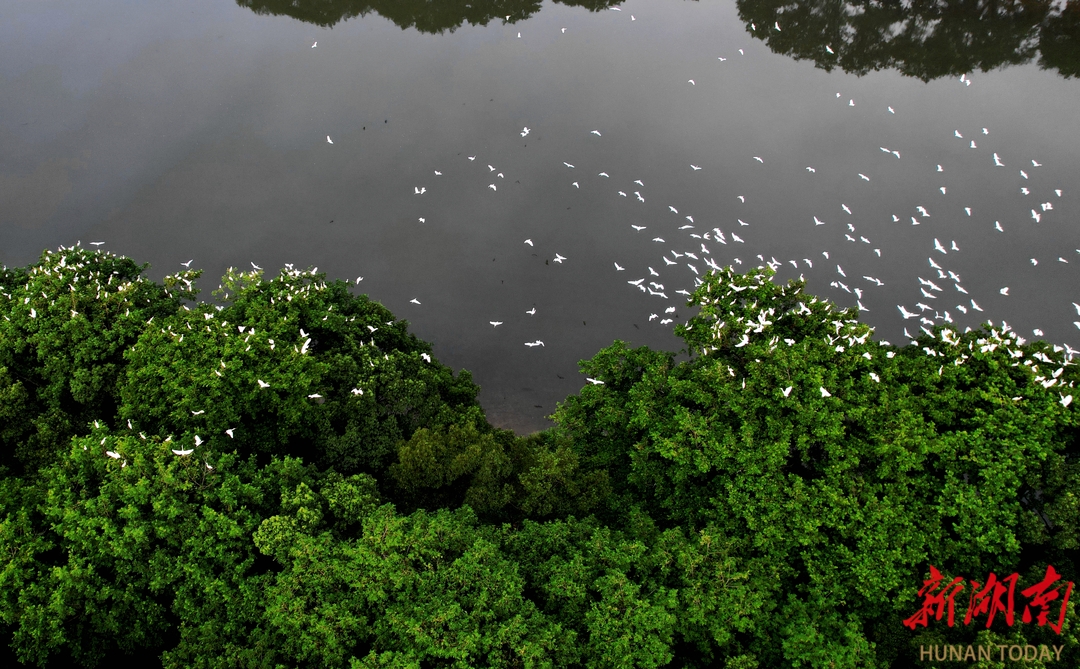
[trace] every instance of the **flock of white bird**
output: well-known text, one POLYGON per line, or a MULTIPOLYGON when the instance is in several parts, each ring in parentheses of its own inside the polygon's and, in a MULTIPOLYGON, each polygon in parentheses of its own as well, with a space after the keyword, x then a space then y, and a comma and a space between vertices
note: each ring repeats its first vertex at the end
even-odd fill
MULTIPOLYGON (((632 233, 647 233, 641 238, 667 248, 661 258, 665 272, 662 284, 660 272, 647 265, 649 276, 626 280, 630 287, 650 296, 669 301, 677 294, 687 297, 692 289, 701 283, 702 272, 715 271, 728 264, 743 266, 743 259, 733 251, 753 236, 751 224, 736 216, 731 224, 716 225, 717 221, 696 221, 693 215, 681 214, 677 205, 667 204, 668 221, 647 213, 636 223, 627 223, 632 233), (657 229, 660 235, 649 235, 657 229)), ((944 242, 936 238, 923 271, 929 271, 930 279, 918 276, 916 300, 912 309, 905 305, 896 305, 903 319, 918 319, 920 330, 927 332, 937 323, 953 323, 970 313, 973 317, 984 310, 960 280, 959 273, 945 266, 949 255, 961 252, 956 240, 944 242), (955 302, 948 298, 950 287, 957 295, 955 302)), ((589 138, 594 142, 610 141, 601 127, 584 132, 576 158, 561 161, 561 169, 568 173, 567 187, 578 189, 608 188, 612 197, 632 198, 640 204, 646 203, 645 184, 641 178, 615 179, 607 169, 582 175, 578 165, 588 157, 589 138)), ((838 210, 849 220, 841 222, 826 212, 807 212, 814 225, 840 230, 846 242, 866 245, 876 258, 882 258, 882 249, 877 247, 850 222, 866 218, 862 211, 857 215, 847 203, 837 202, 838 210)), ((906 220, 916 227, 932 217, 931 208, 946 218, 961 210, 968 218, 973 216, 972 207, 952 202, 946 186, 941 185, 939 197, 929 206, 921 204, 902 216, 891 214, 892 224, 902 224, 906 220)), ((999 153, 980 148, 978 143, 957 129, 939 130, 963 142, 969 150, 985 150, 997 168, 1010 169, 1025 183, 1031 183, 1028 171, 1040 169, 1043 165, 1033 158, 1002 158, 999 153)), ((829 286, 853 296, 860 311, 869 312, 863 297, 868 291, 885 286, 883 281, 868 274, 861 277, 866 283, 859 287, 836 263, 836 276, 829 286)), ((492 176, 487 185, 492 197, 499 197, 498 181, 507 177, 494 165, 470 154, 460 168, 492 176)), ((1053 200, 1064 196, 1061 188, 1055 188, 1030 209, 1031 220, 1038 224, 1054 209, 1053 200)), ((676 308, 666 305, 648 315, 648 321, 664 325, 673 325, 676 308)), ((805 272, 814 270, 814 260, 793 258, 785 262, 805 272)), ((777 270, 785 261, 756 254, 757 267, 769 266, 777 270)), ((902 160, 901 149, 880 146, 883 159, 902 160)), ((851 178, 869 184, 874 176, 852 169, 851 178)), ((837 92, 834 97, 847 108, 856 108, 856 101, 837 92)), ((976 130, 982 144, 989 144, 990 129, 983 127, 976 130)), ((615 272, 628 271, 629 262, 611 259, 615 272)), ((572 261, 553 248, 554 256, 548 262, 559 264, 572 261)), ((538 127, 534 124, 514 131, 523 139, 538 127)), ((943 164, 927 163, 916 168, 944 172, 943 164)), ((883 105, 879 113, 895 117, 898 112, 892 105, 883 105)), ((689 172, 708 171, 708 167, 687 161, 689 172)), ((1033 187, 1022 186, 1017 190, 1022 198, 1034 195, 1033 187)), ((755 161, 761 169, 766 161, 762 156, 752 155, 744 159, 755 161)), ((428 193, 426 186, 413 186, 414 196, 428 193)), ((965 87, 972 86, 972 79, 966 74, 959 79, 965 87)), ((506 316, 500 315, 498 320, 488 321, 494 327, 502 325, 506 316)), ((818 175, 819 167, 806 165, 808 174, 818 175)), ((742 205, 748 205, 746 196, 732 193, 742 205)), ((994 220, 994 230, 1003 232, 1002 222, 994 220)), ((751 243, 760 248, 768 241, 753 239, 751 243)), ((997 292, 1008 297, 1009 287, 1000 287, 997 292)), ((827 271, 827 263, 819 262, 818 271, 827 271)), ((531 238, 523 240, 525 245, 536 247, 531 238)), ((821 253, 825 262, 830 259, 829 250, 821 253)), ((905 327, 904 334, 913 340, 912 331, 905 327)), ((719 55, 718 61, 725 64, 730 58, 719 55)), ((697 87, 698 82, 691 78, 686 83, 697 87)), ((543 342, 524 342, 531 348, 543 342)), ((1035 327, 1033 334, 1041 337, 1042 331, 1035 327)), ((739 57, 747 56, 744 49, 738 49, 739 57)), ((1058 262, 1069 263, 1065 257, 1059 255, 1058 262)), ((771 30, 782 31, 777 22, 771 30)), ((1031 258, 1032 265, 1038 265, 1037 259, 1031 258)), ((433 170, 437 178, 443 171, 433 170)), ((756 31, 758 26, 750 24, 751 30, 756 31)), ((419 222, 426 222, 427 217, 420 217, 419 222)), ((581 261, 594 262, 593 257, 581 261)), ((750 258, 747 267, 755 264, 750 258)))
MULTIPOLYGON (((828 302, 801 293, 800 287, 789 293, 790 286, 779 286, 780 297, 795 297, 798 306, 782 313, 754 302, 738 317, 730 308, 725 318, 723 311, 731 305, 742 291, 763 285, 764 277, 759 274, 735 281, 735 271, 728 267, 718 271, 721 280, 718 291, 709 289, 693 298, 695 306, 711 307, 705 322, 712 318, 712 332, 718 341, 727 331, 740 338, 735 347, 740 348, 751 344, 751 335, 759 335, 770 353, 781 345, 780 336, 769 336, 768 328, 785 318, 815 312, 811 307, 819 304, 836 334, 824 336, 824 342, 838 352, 862 350, 860 357, 870 363, 889 342, 867 342, 875 329, 857 320, 847 319, 828 302)), ((962 366, 972 359, 994 353, 999 347, 1007 353, 1013 367, 1024 368, 1032 375, 1032 381, 1046 389, 1057 387, 1060 405, 1067 407, 1072 403, 1074 382, 1065 382, 1061 379, 1065 366, 1070 365, 1076 351, 1067 346, 1053 346, 1054 358, 1041 351, 1027 356, 1022 348, 1026 340, 1004 323, 999 328, 990 327, 989 336, 980 338, 964 347, 957 331, 950 326, 943 327, 923 351, 928 356, 941 359, 938 376, 943 375, 946 365, 962 366), (1040 370, 1040 364, 1056 369, 1052 371, 1040 370)), ((783 398, 789 398, 796 387, 789 386, 778 391, 783 398)), ((881 383, 880 375, 868 370, 865 376, 875 383, 881 383)), ((821 398, 833 397, 832 393, 824 386, 817 386, 821 398)), ((787 346, 794 346, 798 342, 788 337, 781 341, 787 346)), ((736 371, 728 365, 726 370, 730 377, 737 377, 736 371)), ((896 351, 884 351, 885 358, 895 358, 896 351)), ((1012 396, 1012 402, 1024 401, 1024 396, 1012 396)), ((746 384, 744 377, 740 383, 745 390, 746 384)), ((717 349, 707 347, 704 354, 717 349)), ((588 378, 591 383, 603 383, 588 378)))
MULTIPOLYGON (((604 259, 614 273, 632 271, 639 276, 623 280, 631 288, 658 300, 658 307, 648 313, 647 320, 666 327, 674 323, 679 297, 688 298, 705 273, 745 265, 737 249, 746 248, 747 240, 760 249, 768 240, 754 239, 755 227, 736 215, 726 221, 681 210, 682 204, 664 202, 662 216, 649 209, 625 228, 628 235, 640 235, 641 243, 664 248, 656 263, 632 269, 633 263, 620 258, 604 259)), ((962 284, 959 272, 947 266, 949 260, 962 250, 955 240, 946 238, 949 227, 944 227, 927 252, 927 261, 913 288, 914 307, 895 305, 904 321, 917 319, 919 329, 927 333, 937 324, 955 325, 962 318, 977 326, 976 314, 983 311, 970 290, 962 284)), ((965 150, 985 152, 986 162, 1015 176, 1018 196, 1037 202, 1030 207, 1031 222, 1038 224, 1055 211, 1054 202, 1065 195, 1061 188, 1036 187, 1033 177, 1044 165, 1030 156, 1001 155, 987 147, 995 143, 988 127, 977 127, 973 134, 950 128, 937 128, 942 138, 964 143, 965 150)), ((551 170, 564 172, 566 187, 577 191, 605 189, 612 198, 625 198, 640 205, 662 199, 662 195, 647 194, 645 181, 637 175, 618 176, 614 166, 588 173, 576 166, 590 161, 589 144, 615 140, 602 127, 583 131, 581 141, 575 143, 578 153, 550 166, 551 170)), ((787 263, 800 272, 836 272, 829 286, 850 295, 860 311, 870 311, 864 304, 868 292, 884 286, 884 282, 872 275, 850 277, 829 251, 822 251, 820 259, 808 257, 784 259, 758 254, 748 257, 746 268, 768 266, 776 270, 787 263)), ((464 156, 458 165, 431 165, 433 183, 411 184, 411 196, 429 198, 440 190, 437 182, 446 170, 465 171, 475 177, 479 197, 503 198, 499 186, 507 180, 506 172, 498 167, 499 157, 464 156)), ((849 243, 881 260, 883 251, 849 221, 866 220, 845 202, 837 201, 835 212, 807 211, 805 225, 822 226, 823 232, 835 231, 837 244, 849 243)), ((918 226, 938 219, 963 214, 974 217, 972 206, 954 201, 945 184, 911 211, 891 214, 891 224, 918 226)), ((906 156, 901 148, 879 146, 881 159, 912 161, 916 168, 942 174, 947 169, 940 164, 906 156)), ((903 108, 884 104, 880 110, 866 108, 836 91, 837 104, 853 113, 878 113, 892 117, 903 115, 903 108)), ((597 262, 596 258, 564 256, 554 247, 544 250, 550 263, 597 262)), ((850 171, 850 179, 866 184, 875 181, 873 165, 850 171)), ((747 52, 740 48, 737 54, 717 56, 718 67, 732 67, 747 52)), ((543 127, 541 123, 506 130, 522 140, 543 127)), ((748 169, 767 169, 766 159, 758 155, 745 155, 748 169)), ((709 177, 710 165, 686 161, 686 171, 709 177)), ((1002 322, 1000 342, 1023 341, 1002 322)), ((748 207, 752 204, 744 194, 730 193, 734 207, 748 207)), ((495 313, 488 323, 496 330, 511 317, 495 313)), ((824 177, 821 166, 805 165, 808 178, 824 177)), ((523 343, 533 349, 546 346, 539 338, 523 343)), ((959 78, 962 86, 971 87, 972 79, 966 75, 959 78)), ((520 310, 530 317, 537 315, 536 307, 520 310)), ((1009 287, 994 288, 1000 295, 1009 296, 1009 287)), ((993 221, 997 233, 1005 231, 1000 220, 993 221)), ((1080 328, 1080 305, 1073 303, 1078 316, 1075 326, 1080 328)), ((522 243, 538 251, 532 237, 522 243)), ((417 219, 422 224, 431 218, 430 213, 417 219)), ((904 335, 913 340, 912 330, 904 328, 904 335)), ((1071 262, 1062 255, 1056 259, 1063 264, 1071 262)), ((190 449, 181 449, 177 455, 190 455, 190 449)), ((778 22, 770 29, 781 32, 782 27, 778 22)), ((1032 334, 1042 337, 1042 331, 1035 327, 1032 334)), ((685 85, 699 86, 692 77, 685 85)), ((327 145, 335 145, 331 136, 326 136, 327 145)), ((409 303, 423 305, 418 296, 409 303)), ((603 382, 592 378, 586 381, 598 385, 603 382)), ((823 397, 830 396, 825 388, 819 389, 823 397)), ((1069 359, 1075 351, 1065 346, 1069 359)), ((260 389, 270 385, 259 379, 260 389)), ((791 387, 781 392, 787 398, 791 387)))
MULTIPOLYGON (((154 326, 154 316, 147 320, 145 325, 157 327, 160 334, 169 337, 177 344, 182 344, 186 334, 200 329, 217 340, 225 355, 206 381, 214 384, 235 369, 244 374, 244 361, 228 364, 226 358, 235 359, 258 347, 254 355, 266 354, 287 343, 278 341, 248 325, 232 325, 221 316, 224 306, 201 303, 193 310, 184 304, 186 316, 183 331, 177 331, 172 324, 165 327, 154 326), (240 342, 229 347, 230 337, 240 342)), ((107 276, 93 260, 88 262, 77 244, 46 252, 47 262, 31 268, 30 280, 40 277, 67 285, 74 294, 77 285, 88 286, 99 300, 110 300, 117 311, 116 318, 129 317, 138 286, 149 282, 143 275, 132 281, 121 281, 115 271, 107 276)), ((319 280, 317 267, 310 270, 300 270, 288 264, 272 281, 281 288, 276 297, 270 297, 271 304, 281 300, 290 302, 295 298, 309 296, 326 289, 326 284, 319 280)), ((298 339, 292 344, 293 355, 308 356, 312 337, 301 327, 297 326, 298 339)), ((179 457, 188 457, 207 442, 200 434, 194 434, 190 443, 170 451, 179 457)), ((389 355, 380 350, 373 337, 362 345, 370 348, 369 365, 374 369, 383 361, 389 361, 389 355)), ((252 272, 240 272, 229 267, 229 273, 237 280, 255 280, 263 268, 252 262, 252 272)), ((32 319, 38 319, 38 312, 33 303, 38 298, 27 296, 21 305, 32 319)), ((194 284, 184 272, 164 277, 166 281, 176 280, 190 290, 194 284)), ((126 467, 127 462, 118 451, 105 448, 104 455, 120 461, 121 467, 126 467)), ((272 388, 272 383, 257 377, 253 386, 262 391, 272 388)), ((37 305, 49 310, 57 300, 46 303, 48 296, 43 290, 37 305)), ((193 417, 206 414, 206 408, 187 409, 193 417)), ((351 389, 351 395, 363 396, 366 392, 360 386, 351 389)), ((222 431, 230 439, 235 438, 235 426, 222 431)), ((323 398, 319 393, 309 393, 306 398, 318 401, 323 398)), ((85 317, 74 309, 70 309, 70 319, 85 317)), ((380 327, 368 324, 366 328, 372 336, 380 327)), ((427 363, 433 362, 429 354, 421 352, 420 357, 427 363)), ((137 428, 129 418, 126 426, 134 433, 137 428)), ((12 301, 12 294, 0 291, 0 295, 12 301)), ((172 443, 174 438, 170 434, 163 442, 172 443)), ((109 437, 102 437, 101 446, 105 447, 109 437)), ((204 461, 205 469, 213 471, 212 465, 204 461)), ((147 440, 145 433, 138 432, 140 439, 147 440)), ((90 242, 94 246, 101 246, 104 242, 90 242)), ((101 428, 100 421, 95 421, 95 428, 101 428)), ((180 264, 189 268, 192 261, 180 264)), ((100 252, 102 256, 112 256, 106 252, 100 252)), ((282 322, 289 323, 287 315, 282 322)))

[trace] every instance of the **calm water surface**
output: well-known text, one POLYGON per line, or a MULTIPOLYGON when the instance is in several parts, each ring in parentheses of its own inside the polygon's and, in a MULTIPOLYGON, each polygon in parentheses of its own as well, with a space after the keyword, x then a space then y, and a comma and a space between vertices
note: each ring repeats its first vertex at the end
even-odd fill
POLYGON ((236 2, 217 0, 153 3, 97 0, 80 3, 0 0, 0 263, 32 263, 43 249, 80 241, 151 263, 156 280, 193 258, 206 298, 228 266, 316 266, 332 279, 345 278, 410 322, 446 365, 472 370, 491 421, 523 432, 544 427, 557 402, 583 385, 576 364, 616 338, 677 351, 670 327, 690 315, 678 290, 692 290, 707 261, 748 268, 775 261, 779 281, 804 275, 812 291, 847 307, 861 303, 881 338, 900 344, 927 322, 903 318, 897 304, 935 323, 949 318, 960 328, 1005 320, 1025 336, 1080 347, 1080 208, 1080 49, 1080 4, 935 3, 930 5, 632 0, 608 9, 607 3, 460 2, 236 2), (661 296, 627 284, 640 278, 661 296))

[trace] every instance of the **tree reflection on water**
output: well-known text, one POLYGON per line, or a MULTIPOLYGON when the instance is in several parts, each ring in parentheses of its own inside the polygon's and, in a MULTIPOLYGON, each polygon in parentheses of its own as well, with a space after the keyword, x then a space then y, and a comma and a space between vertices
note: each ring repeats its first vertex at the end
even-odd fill
POLYGON ((737 3, 739 14, 755 37, 764 41, 772 51, 795 58, 813 60, 817 66, 828 71, 837 68, 860 76, 874 70, 892 69, 925 81, 977 71, 987 71, 1037 60, 1042 69, 1055 70, 1068 79, 1080 74, 1080 0, 1070 0, 1066 3, 1041 0, 796 0, 743 0, 737 3))
MULTIPOLYGON (((541 9, 542 0, 442 0, 435 2, 423 0, 237 0, 237 4, 250 9, 258 14, 285 15, 323 27, 330 27, 342 21, 359 16, 365 16, 373 12, 389 20, 403 29, 412 28, 424 33, 437 33, 452 32, 463 24, 486 25, 493 20, 513 23, 527 19, 541 9)), ((616 0, 554 0, 560 4, 583 7, 591 11, 599 11, 621 3, 616 0)))
MULTIPOLYGON (((858 75, 889 68, 925 81, 1036 61, 1045 70, 1055 70, 1067 79, 1080 75, 1080 0, 779 0, 739 0, 737 5, 740 18, 746 22, 747 30, 775 52, 798 60, 808 59, 829 72, 834 68, 858 75)), ((507 23, 521 22, 541 10, 542 0, 263 0, 236 0, 257 14, 284 15, 324 27, 374 12, 402 28, 428 33, 452 32, 464 24, 485 26, 494 20, 507 23)), ((616 0, 553 0, 558 4, 581 7, 596 12, 622 3, 616 0)))

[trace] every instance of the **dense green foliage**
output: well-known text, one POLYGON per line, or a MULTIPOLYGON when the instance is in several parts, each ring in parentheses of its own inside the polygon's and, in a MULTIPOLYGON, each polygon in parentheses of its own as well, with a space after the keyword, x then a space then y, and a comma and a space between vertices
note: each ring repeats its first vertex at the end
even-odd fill
POLYGON ((555 429, 523 438, 487 424, 468 373, 452 374, 383 307, 316 273, 287 268, 274 278, 229 271, 212 304, 195 302, 194 271, 150 283, 130 260, 76 248, 44 254, 36 265, 0 273, 0 617, 19 660, 40 664, 68 656, 86 667, 148 649, 170 667, 900 667, 915 661, 919 644, 1065 644, 1062 662, 1076 662, 1075 594, 1061 635, 1018 618, 1026 600, 1017 594, 1017 624, 901 626, 921 605, 918 591, 932 564, 949 577, 1018 573, 1023 588, 1041 579, 1048 563, 1075 581, 1080 551, 1080 418, 1071 398, 1080 375, 1061 349, 990 327, 965 334, 940 327, 906 348, 877 343, 856 316, 803 293, 801 284, 775 285, 769 271, 711 273, 691 298, 699 313, 678 329, 690 358, 615 343, 581 365, 593 383, 558 407, 555 429))
POLYGON ((704 528, 722 538, 740 571, 748 572, 776 624, 757 626, 739 645, 773 667, 800 657, 845 666, 874 666, 904 653, 911 635, 898 634, 898 622, 915 611, 911 587, 924 579, 927 563, 975 579, 1018 571, 1026 584, 1040 580, 1048 563, 1075 575, 1080 523, 1077 413, 1068 398, 1080 375, 1047 343, 1027 345, 1012 332, 983 331, 961 334, 942 328, 904 349, 880 345, 855 315, 801 293, 801 285, 775 286, 764 272, 740 277, 728 271, 712 276, 691 299, 702 308, 698 316, 678 328, 696 358, 675 366, 670 355, 615 344, 584 365, 586 373, 605 382, 566 400, 558 419, 589 465, 608 468, 623 505, 638 501, 661 526, 704 528))

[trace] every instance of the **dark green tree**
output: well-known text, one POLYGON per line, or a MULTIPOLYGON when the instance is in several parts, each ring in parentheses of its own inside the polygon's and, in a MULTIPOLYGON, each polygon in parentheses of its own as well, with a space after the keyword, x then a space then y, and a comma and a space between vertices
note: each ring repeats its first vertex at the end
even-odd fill
POLYGON ((455 376, 385 308, 316 273, 287 268, 272 280, 230 270, 213 304, 195 303, 194 272, 147 283, 129 261, 78 249, 62 249, 26 269, 4 270, 0 304, 0 431, 6 459, 0 473, 0 617, 19 659, 40 664, 68 655, 88 667, 133 651, 159 655, 168 667, 846 667, 908 667, 920 643, 1065 644, 1068 663, 1077 641, 1074 597, 1061 636, 1038 624, 903 628, 931 567, 970 580, 1017 572, 1022 588, 1041 580, 1048 564, 1075 580, 1080 539, 1080 424, 1073 397, 1080 374, 1061 348, 988 325, 970 333, 939 327, 905 348, 876 341, 857 315, 805 294, 803 283, 773 284, 771 271, 709 273, 689 301, 700 311, 677 329, 689 358, 615 343, 581 366, 596 381, 558 407, 557 429, 523 438, 486 423, 467 372, 455 376))
MULTIPOLYGON (((739 276, 729 269, 709 276, 690 300, 701 312, 676 330, 686 341, 692 360, 675 365, 671 356, 615 344, 582 365, 583 372, 605 384, 587 387, 560 406, 555 419, 586 461, 606 467, 625 500, 636 500, 661 528, 705 529, 727 548, 766 600, 772 618, 759 620, 725 652, 752 655, 767 666, 792 665, 851 667, 885 666, 912 653, 895 629, 920 606, 915 597, 930 565, 975 579, 1018 571, 1028 585, 1041 579, 1047 564, 1074 575, 1080 527, 1076 507, 1080 484, 1077 413, 1070 400, 1080 376, 1058 347, 1023 342, 1013 333, 990 328, 962 334, 940 327, 911 346, 899 348, 875 342, 854 311, 841 311, 802 292, 803 284, 774 285, 767 270, 739 276)), ((1046 627, 1022 632, 1045 643, 1056 640, 1046 627)), ((971 630, 951 629, 956 639, 971 630)))
POLYGON ((271 281, 264 281, 259 272, 229 272, 217 294, 225 305, 201 304, 175 311, 169 318, 156 321, 126 354, 128 364, 119 415, 122 421, 132 420, 136 428, 163 435, 172 434, 185 444, 196 437, 239 446, 242 452, 302 456, 323 468, 332 467, 345 474, 363 471, 379 477, 395 458, 397 443, 418 429, 473 421, 490 430, 476 401, 477 388, 466 371, 456 376, 430 356, 430 346, 407 332, 408 323, 396 320, 388 310, 364 296, 352 296, 343 281, 327 284, 323 275, 287 268, 271 281))
POLYGON ((109 653, 174 646, 167 657, 184 658, 177 666, 272 666, 273 651, 281 642, 262 621, 263 590, 269 574, 250 538, 260 522, 281 509, 282 492, 314 478, 314 471, 294 460, 275 460, 262 467, 235 454, 205 452, 179 456, 161 439, 115 434, 102 426, 86 436, 73 439, 68 453, 41 471, 32 484, 15 478, 3 478, 1 492, 5 517, 0 527, 0 542, 5 558, 0 584, 4 596, 0 621, 15 628, 13 646, 20 660, 42 664, 51 656, 68 654, 82 665, 93 666, 109 653))
POLYGON ((147 265, 139 266, 129 259, 79 248, 62 248, 54 252, 45 251, 31 267, 0 270, 0 409, 0 465, 11 468, 14 473, 29 474, 67 450, 71 437, 84 432, 91 420, 114 416, 119 404, 125 351, 139 338, 146 321, 175 312, 182 299, 194 296, 172 276, 164 287, 142 277, 147 265))
POLYGON ((519 521, 526 517, 535 519, 587 514, 597 509, 610 495, 607 472, 601 468, 582 469, 578 455, 565 441, 559 442, 550 433, 519 437, 508 431, 482 432, 470 423, 463 426, 452 425, 446 430, 421 429, 398 448, 398 462, 388 470, 400 492, 395 498, 404 501, 403 508, 456 508, 465 503, 487 521, 519 521))

